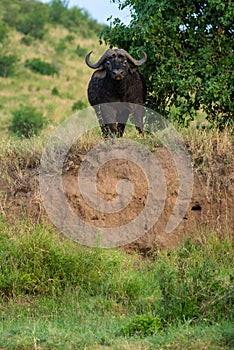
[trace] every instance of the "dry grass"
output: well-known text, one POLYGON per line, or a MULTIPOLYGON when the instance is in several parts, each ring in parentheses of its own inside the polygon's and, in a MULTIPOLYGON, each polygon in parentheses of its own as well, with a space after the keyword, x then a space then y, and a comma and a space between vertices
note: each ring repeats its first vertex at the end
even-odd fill
POLYGON ((231 129, 225 129, 222 133, 217 129, 207 129, 209 128, 202 129, 190 127, 182 130, 182 136, 188 146, 192 156, 194 166, 197 172, 204 173, 215 172, 215 169, 220 172, 216 174, 220 176, 222 172, 226 173, 231 166, 233 166, 234 137, 231 129))
POLYGON ((21 43, 22 35, 13 30, 9 39, 8 52, 17 54, 20 59, 18 63, 15 76, 6 78, 0 78, 0 91, 1 95, 0 102, 0 116, 1 124, 0 135, 3 136, 7 135, 7 127, 10 121, 12 110, 16 109, 21 104, 27 104, 32 105, 43 111, 44 116, 53 124, 59 123, 73 114, 72 107, 76 101, 81 100, 85 102, 88 107, 87 92, 87 87, 92 71, 87 66, 84 61, 84 57, 79 57, 75 52, 76 48, 78 44, 88 51, 94 50, 94 60, 106 49, 99 46, 98 39, 90 39, 86 40, 74 35, 74 40, 70 42, 66 41, 66 49, 61 52, 56 52, 56 47, 61 39, 65 39, 70 32, 63 27, 57 26, 49 29, 43 41, 34 41, 29 47, 21 43), (34 57, 39 58, 47 62, 51 62, 57 66, 59 70, 59 76, 45 76, 32 72, 23 66, 25 61, 34 57), (58 90, 60 95, 56 96, 52 95, 52 90, 55 86, 58 90))

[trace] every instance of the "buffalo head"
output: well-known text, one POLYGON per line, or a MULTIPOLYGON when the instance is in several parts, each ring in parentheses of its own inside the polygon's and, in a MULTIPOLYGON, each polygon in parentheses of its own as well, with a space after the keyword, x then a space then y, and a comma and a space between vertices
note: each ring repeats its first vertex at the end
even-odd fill
POLYGON ((106 74, 110 77, 115 80, 122 80, 127 75, 132 72, 138 67, 144 64, 147 59, 147 55, 143 50, 143 55, 142 59, 138 60, 134 59, 128 52, 122 49, 108 49, 96 63, 90 63, 90 55, 92 54, 92 50, 86 57, 86 64, 91 68, 99 70, 105 70, 106 74))

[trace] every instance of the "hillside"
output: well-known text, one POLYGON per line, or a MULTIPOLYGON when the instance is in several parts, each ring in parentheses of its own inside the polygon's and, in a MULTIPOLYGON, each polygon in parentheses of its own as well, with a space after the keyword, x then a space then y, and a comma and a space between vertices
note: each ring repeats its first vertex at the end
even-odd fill
MULTIPOLYGON (((87 14, 83 16, 80 26, 75 26, 76 22, 79 21, 79 17, 74 19, 74 23, 70 24, 70 28, 66 28, 66 20, 64 19, 64 25, 59 19, 54 23, 50 23, 48 17, 43 26, 44 32, 43 37, 39 39, 31 34, 25 34, 18 30, 17 23, 10 22, 6 17, 6 13, 12 12, 12 18, 17 18, 19 5, 24 6, 22 1, 7 2, 2 1, 0 4, 0 28, 6 28, 7 34, 0 44, 2 51, 0 61, 4 55, 15 55, 17 59, 13 66, 14 72, 5 77, 0 77, 0 103, 1 135, 7 134, 7 130, 13 110, 17 109, 21 104, 26 105, 32 105, 42 112, 49 124, 53 124, 61 121, 70 116, 76 109, 72 106, 77 102, 82 107, 88 106, 86 91, 87 85, 91 72, 84 62, 85 54, 91 50, 94 50, 94 57, 105 50, 98 45, 97 33, 103 26, 90 19, 87 14), (34 58, 40 59, 43 61, 51 64, 56 67, 58 74, 52 75, 44 75, 34 72, 25 66, 25 62, 34 58)), ((42 5, 42 8, 46 10, 46 14, 49 9, 49 5, 42 5)), ((34 5, 38 2, 32 1, 25 3, 34 5)))

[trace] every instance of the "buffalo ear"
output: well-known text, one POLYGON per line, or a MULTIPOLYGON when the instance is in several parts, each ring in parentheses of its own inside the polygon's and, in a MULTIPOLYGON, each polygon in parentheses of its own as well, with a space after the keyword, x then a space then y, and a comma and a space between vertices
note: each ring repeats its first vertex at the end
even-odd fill
POLYGON ((93 74, 93 78, 94 77, 102 79, 106 77, 106 69, 104 68, 96 70, 93 74))

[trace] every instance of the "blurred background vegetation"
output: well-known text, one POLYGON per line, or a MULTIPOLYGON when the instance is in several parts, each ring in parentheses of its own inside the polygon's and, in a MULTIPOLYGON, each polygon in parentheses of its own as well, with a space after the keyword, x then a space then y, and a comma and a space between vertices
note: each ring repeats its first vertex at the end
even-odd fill
MULTIPOLYGON (((70 8, 67 1, 59 0, 52 0, 48 5, 35 0, 16 0, 12 1, 2 0, 0 4, 0 125, 0 134, 6 136, 15 129, 16 123, 15 113, 21 116, 22 124, 20 131, 34 128, 37 135, 41 127, 47 125, 49 129, 56 125, 76 111, 79 106, 88 107, 86 90, 91 72, 89 68, 85 65, 84 58, 88 51, 94 50, 94 56, 101 54, 104 49, 99 47, 97 33, 103 30, 105 26, 92 19, 88 12, 77 7, 70 8), (36 124, 36 113, 42 113, 43 117, 48 122, 36 124), (27 110, 34 111, 29 118, 28 112, 24 118, 21 113, 27 110)), ((28 136, 33 134, 26 132, 28 136)), ((17 135, 22 133, 17 131, 17 135)))

